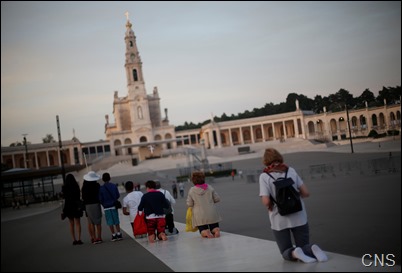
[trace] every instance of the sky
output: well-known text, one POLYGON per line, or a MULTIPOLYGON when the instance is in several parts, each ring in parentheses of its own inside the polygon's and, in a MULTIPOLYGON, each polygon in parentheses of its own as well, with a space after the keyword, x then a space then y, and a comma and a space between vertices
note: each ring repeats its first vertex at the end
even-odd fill
POLYGON ((327 96, 344 88, 356 98, 367 88, 376 96, 383 87, 401 86, 401 2, 162 2, 120 1, 80 2, 13 2, 1 1, 1 146, 7 146, 16 141, 22 142, 24 133, 30 143, 39 143, 49 133, 58 141, 56 116, 58 116, 62 141, 72 139, 74 135, 83 143, 105 139, 105 115, 109 115, 110 123, 114 123, 113 108, 114 90, 121 97, 128 95, 125 67, 125 44, 124 40, 126 19, 124 13, 128 10, 142 62, 147 93, 151 95, 154 85, 158 87, 162 116, 167 107, 170 124, 176 126, 189 122, 198 123, 216 116, 237 114, 272 103, 277 104, 285 101, 289 93, 302 94, 313 100, 316 95, 327 96))

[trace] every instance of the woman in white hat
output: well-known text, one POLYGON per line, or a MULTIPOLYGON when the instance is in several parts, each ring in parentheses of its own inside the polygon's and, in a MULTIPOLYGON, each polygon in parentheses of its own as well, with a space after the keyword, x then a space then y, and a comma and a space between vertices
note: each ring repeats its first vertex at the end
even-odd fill
POLYGON ((94 244, 98 244, 103 242, 102 237, 102 227, 101 229, 102 214, 101 207, 99 199, 99 194, 100 184, 97 182, 101 177, 93 171, 89 171, 83 178, 84 180, 82 190, 82 198, 84 202, 88 223, 88 230, 91 237, 91 242, 94 244))

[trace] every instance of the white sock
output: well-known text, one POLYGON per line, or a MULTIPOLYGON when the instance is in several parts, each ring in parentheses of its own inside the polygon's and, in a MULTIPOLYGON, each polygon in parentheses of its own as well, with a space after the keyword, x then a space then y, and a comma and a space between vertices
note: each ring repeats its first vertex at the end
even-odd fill
POLYGON ((317 262, 317 260, 304 254, 303 250, 299 247, 296 247, 293 252, 293 256, 298 259, 305 263, 310 263, 317 262))
POLYGON ((312 248, 311 248, 314 255, 319 262, 324 262, 328 261, 328 257, 327 256, 318 246, 314 244, 313 246, 312 244, 312 248))

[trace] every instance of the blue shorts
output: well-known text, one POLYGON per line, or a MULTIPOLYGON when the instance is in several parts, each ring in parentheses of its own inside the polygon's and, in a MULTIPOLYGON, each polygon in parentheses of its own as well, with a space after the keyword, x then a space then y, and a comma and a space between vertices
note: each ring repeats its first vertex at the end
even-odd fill
POLYGON ((107 225, 110 226, 115 225, 119 225, 120 223, 117 209, 113 208, 109 209, 105 209, 104 211, 107 225))

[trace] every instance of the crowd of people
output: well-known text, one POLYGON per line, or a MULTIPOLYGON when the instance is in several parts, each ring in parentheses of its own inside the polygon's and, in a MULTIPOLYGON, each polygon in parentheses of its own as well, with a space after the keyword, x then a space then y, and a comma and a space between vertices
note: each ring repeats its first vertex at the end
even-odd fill
MULTIPOLYGON (((282 156, 276 149, 267 148, 263 157, 263 163, 265 167, 259 178, 259 194, 262 204, 267 208, 273 234, 282 257, 286 260, 293 261, 301 261, 305 263, 324 262, 328 260, 326 255, 317 244, 310 243, 310 236, 306 210, 303 199, 309 197, 310 193, 295 169, 285 164, 282 156), (300 208, 287 214, 283 214, 283 204, 279 202, 278 188, 284 187, 277 183, 282 178, 290 178, 291 184, 300 200, 300 208)), ((71 173, 66 176, 66 181, 62 188, 63 196, 65 200, 63 208, 64 218, 68 218, 70 232, 74 245, 82 245, 80 217, 86 216, 91 243, 96 244, 102 243, 102 219, 103 213, 111 233, 111 241, 118 241, 123 239, 120 224, 117 201, 121 197, 117 185, 111 182, 110 174, 106 172, 101 176, 91 171, 82 177, 84 181, 81 191, 77 181, 71 173), (102 186, 98 182, 101 178, 104 182, 102 186)), ((129 181, 125 182, 124 186, 127 193, 122 202, 122 213, 129 217, 133 230, 136 216, 144 214, 146 225, 146 233, 149 243, 153 243, 158 240, 167 241, 169 235, 175 235, 179 233, 174 224, 174 205, 180 192, 180 198, 184 198, 184 183, 173 181, 172 186, 173 197, 168 190, 164 189, 159 181, 149 180, 144 183, 145 192, 141 192, 140 184, 129 181)), ((202 238, 221 238, 220 224, 222 218, 215 204, 221 201, 220 196, 212 186, 206 183, 204 171, 196 171, 191 174, 191 181, 194 185, 187 191, 186 205, 192 211, 191 228, 196 228, 202 238)))

